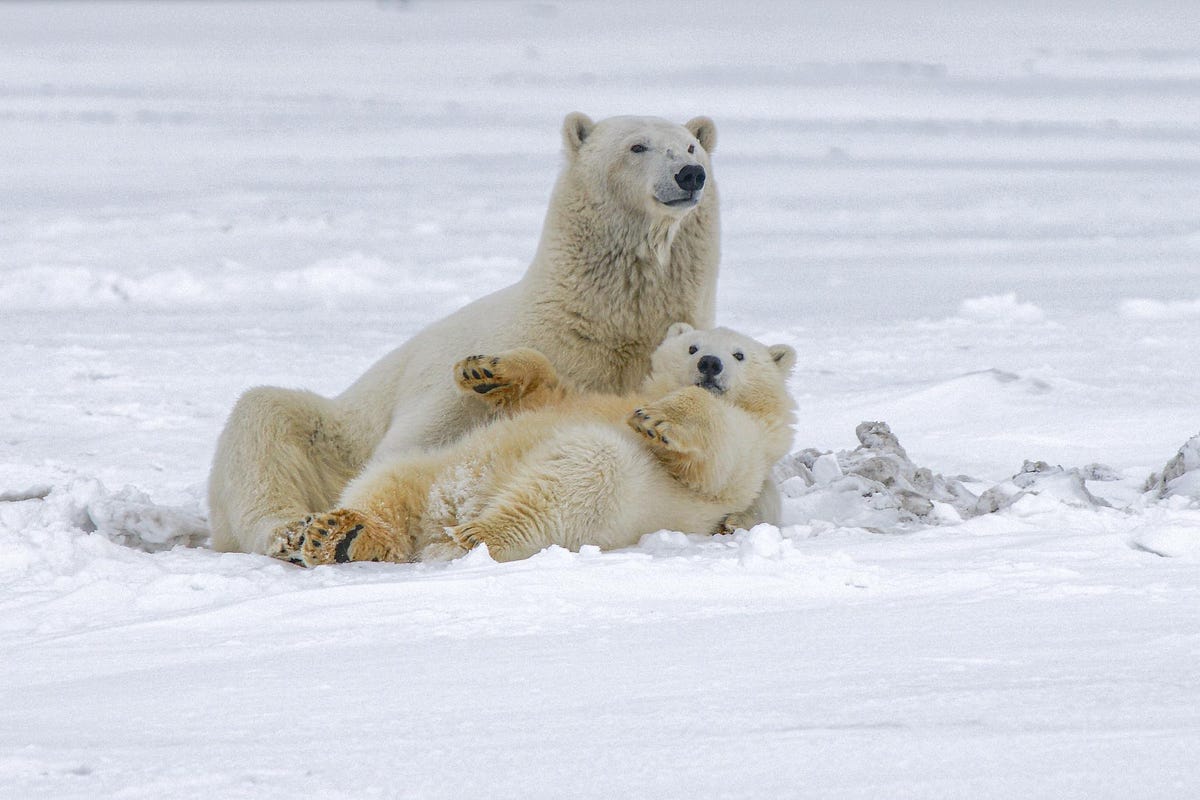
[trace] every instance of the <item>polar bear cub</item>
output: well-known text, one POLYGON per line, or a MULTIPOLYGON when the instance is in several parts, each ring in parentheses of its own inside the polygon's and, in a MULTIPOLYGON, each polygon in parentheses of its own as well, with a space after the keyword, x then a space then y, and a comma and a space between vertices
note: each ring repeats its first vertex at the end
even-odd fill
POLYGON ((785 380, 795 361, 795 351, 787 345, 765 346, 730 329, 697 330, 685 323, 675 323, 651 358, 651 373, 637 392, 620 395, 581 391, 567 383, 540 352, 527 348, 470 357, 453 366, 459 391, 500 412, 495 420, 443 449, 374 464, 347 486, 336 510, 303 518, 281 528, 271 544, 270 555, 306 565, 362 560, 399 562, 451 558, 483 543, 497 561, 525 558, 549 546, 615 548, 635 544, 643 534, 665 529, 699 533, 717 532, 731 514, 744 510, 758 494, 771 468, 791 448, 795 410, 785 380))

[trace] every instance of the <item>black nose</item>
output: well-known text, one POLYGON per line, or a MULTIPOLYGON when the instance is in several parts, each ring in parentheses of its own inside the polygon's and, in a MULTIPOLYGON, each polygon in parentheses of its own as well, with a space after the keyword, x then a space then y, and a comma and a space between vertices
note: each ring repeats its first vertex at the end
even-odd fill
POLYGON ((676 182, 679 187, 687 191, 697 191, 704 187, 706 176, 704 168, 698 165, 687 165, 680 170, 674 177, 676 182))
POLYGON ((701 374, 708 376, 715 376, 721 373, 723 369, 723 364, 718 357, 711 355, 705 355, 699 361, 697 366, 701 374))

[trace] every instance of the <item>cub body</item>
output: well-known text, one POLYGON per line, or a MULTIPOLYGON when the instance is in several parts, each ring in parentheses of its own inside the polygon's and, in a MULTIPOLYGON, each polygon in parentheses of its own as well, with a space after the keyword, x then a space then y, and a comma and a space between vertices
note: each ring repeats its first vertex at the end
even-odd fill
POLYGON ((784 384, 796 356, 790 346, 767 347, 726 328, 699 332, 686 323, 676 323, 651 358, 651 373, 639 390, 625 394, 587 393, 564 381, 540 352, 525 348, 491 356, 474 356, 456 364, 454 374, 459 390, 498 412, 498 418, 445 448, 374 464, 347 485, 336 510, 295 521, 280 532, 270 553, 308 565, 350 560, 406 561, 454 557, 482 542, 497 561, 524 558, 554 543, 573 550, 588 544, 606 549, 634 545, 643 534, 665 529, 711 534, 755 500, 771 467, 791 448, 794 404, 784 384))

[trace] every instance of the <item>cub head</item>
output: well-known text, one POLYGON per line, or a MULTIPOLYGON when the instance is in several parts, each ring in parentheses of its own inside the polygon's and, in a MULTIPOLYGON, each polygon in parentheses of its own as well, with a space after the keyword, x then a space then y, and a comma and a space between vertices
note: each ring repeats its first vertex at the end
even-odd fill
POLYGON ((628 210, 680 219, 699 204, 711 182, 710 155, 716 143, 716 128, 708 117, 697 117, 681 125, 653 117, 621 116, 594 122, 584 114, 576 112, 565 117, 563 129, 564 144, 570 166, 589 187, 600 187, 600 193, 628 210))
POLYGON ((793 402, 786 388, 786 380, 796 360, 796 351, 786 344, 767 346, 727 328, 698 330, 686 323, 679 322, 670 326, 666 337, 652 356, 650 376, 647 380, 647 390, 668 392, 686 386, 695 385, 748 410, 780 406, 790 408, 793 402))

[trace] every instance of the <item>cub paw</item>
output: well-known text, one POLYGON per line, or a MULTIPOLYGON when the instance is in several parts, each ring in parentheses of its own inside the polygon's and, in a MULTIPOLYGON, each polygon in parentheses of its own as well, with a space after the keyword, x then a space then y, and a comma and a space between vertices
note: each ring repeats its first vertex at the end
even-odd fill
POLYGON ((447 536, 435 538, 427 544, 421 552, 420 557, 421 562, 438 561, 448 561, 456 559, 468 553, 468 550, 447 536))
POLYGON ((446 528, 445 532, 449 540, 467 552, 480 544, 485 544, 491 550, 501 543, 494 532, 476 522, 470 522, 461 525, 446 528))
POLYGON ((311 515, 275 529, 268 544, 266 554, 272 557, 302 566, 306 565, 301 554, 304 541, 304 533, 306 526, 314 519, 311 515))
POLYGON ((651 446, 664 450, 684 452, 691 448, 687 429, 670 419, 658 409, 652 406, 635 410, 627 420, 628 425, 636 432, 646 437, 651 446))
POLYGON ((505 366, 500 356, 488 355, 474 355, 460 361, 454 367, 456 381, 462 391, 471 392, 494 399, 512 389, 513 383, 506 373, 505 366))
POLYGON ((714 535, 728 534, 732 534, 738 530, 750 530, 759 521, 746 511, 728 514, 718 525, 714 531, 714 535))
POLYGON ((294 563, 310 566, 357 561, 369 561, 404 562, 408 560, 395 536, 359 512, 348 509, 339 509, 310 516, 280 528, 270 550, 271 555, 294 563))
POLYGON ((515 408, 521 405, 543 401, 550 396, 546 393, 558 384, 553 367, 543 354, 530 348, 519 348, 497 354, 471 356, 457 363, 454 369, 455 380, 461 391, 480 397, 495 406, 515 408))

